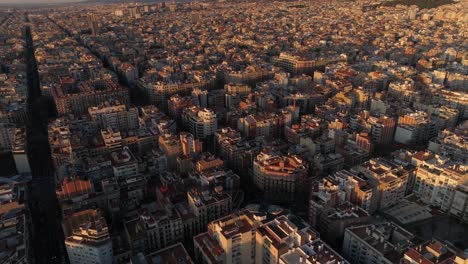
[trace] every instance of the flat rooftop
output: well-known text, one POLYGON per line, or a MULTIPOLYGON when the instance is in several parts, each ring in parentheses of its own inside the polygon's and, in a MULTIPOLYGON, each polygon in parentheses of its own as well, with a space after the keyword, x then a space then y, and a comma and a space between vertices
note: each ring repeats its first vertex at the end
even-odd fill
POLYGON ((194 263, 181 243, 174 244, 176 245, 169 246, 147 256, 146 257, 148 264, 192 264, 194 263))

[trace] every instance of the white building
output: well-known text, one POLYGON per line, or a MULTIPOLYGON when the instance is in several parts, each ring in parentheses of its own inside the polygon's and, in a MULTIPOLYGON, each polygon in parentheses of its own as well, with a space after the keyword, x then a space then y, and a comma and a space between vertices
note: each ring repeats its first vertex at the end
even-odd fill
POLYGON ((424 202, 437 207, 461 219, 466 222, 468 222, 468 186, 465 185, 468 178, 466 171, 468 170, 466 164, 453 162, 447 159, 444 159, 436 155, 433 159, 422 161, 417 169, 413 193, 424 202))
POLYGON ((103 130, 102 129, 100 133, 106 147, 109 151, 113 151, 118 150, 122 148, 122 136, 119 130, 115 131, 110 128, 107 129, 103 130))
POLYGON ((113 254, 112 245, 107 226, 104 219, 102 218, 95 221, 88 222, 74 232, 72 236, 66 238, 65 243, 70 263, 71 264, 87 264, 91 263, 98 264, 104 264, 113 263, 113 254))
POLYGON ((188 127, 191 133, 197 138, 202 139, 213 135, 217 129, 217 118, 215 113, 211 110, 205 108, 201 109, 196 107, 193 107, 184 111, 183 118, 184 122, 188 127))
POLYGON ((466 128, 460 125, 460 133, 448 130, 444 130, 440 132, 437 138, 433 138, 430 142, 429 140, 428 150, 441 155, 447 155, 453 159, 462 161, 468 158, 468 135, 465 135, 461 132, 468 128, 468 122, 466 122, 466 128))
POLYGON ((296 73, 312 72, 312 71, 316 65, 316 61, 315 60, 299 56, 293 55, 294 54, 281 53, 278 57, 273 59, 274 64, 279 66, 286 70, 287 72, 294 73, 298 74, 296 73))
POLYGON ((305 244, 299 247, 293 249, 282 255, 279 260, 279 264, 295 264, 299 263, 310 264, 325 263, 344 264, 348 264, 350 263, 341 256, 328 245, 321 240, 317 239, 311 243, 305 244))
POLYGON ((137 176, 138 172, 138 164, 136 159, 133 154, 128 147, 124 147, 121 151, 115 151, 110 154, 112 165, 113 172, 114 176, 118 178, 123 177, 127 178, 137 176))
MULTIPOLYGON (((307 224, 299 218, 293 215, 286 215, 280 211, 273 214, 248 210, 242 210, 211 222, 208 227, 208 232, 202 233, 194 237, 195 259, 196 263, 240 263, 244 264, 263 263, 300 263, 296 261, 301 257, 292 252, 304 250, 311 254, 310 259, 314 257, 311 251, 312 248, 316 248, 315 255, 318 260, 324 260, 328 257, 337 260, 342 260, 344 259, 318 239, 318 233, 309 228, 307 224)), ((315 262, 318 263, 328 263, 326 262, 315 262)))

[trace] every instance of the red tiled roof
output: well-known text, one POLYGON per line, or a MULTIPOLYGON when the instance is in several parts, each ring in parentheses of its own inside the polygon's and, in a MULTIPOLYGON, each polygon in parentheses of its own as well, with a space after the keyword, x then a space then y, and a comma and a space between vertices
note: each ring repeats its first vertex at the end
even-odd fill
POLYGON ((91 181, 87 180, 78 179, 74 178, 76 179, 64 179, 61 186, 61 190, 58 192, 58 196, 63 197, 69 197, 74 196, 78 194, 82 194, 86 192, 90 192, 92 189, 91 181))

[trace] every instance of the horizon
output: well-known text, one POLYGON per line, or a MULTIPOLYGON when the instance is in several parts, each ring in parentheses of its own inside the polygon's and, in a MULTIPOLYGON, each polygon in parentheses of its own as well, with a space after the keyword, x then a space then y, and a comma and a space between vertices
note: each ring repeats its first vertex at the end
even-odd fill
POLYGON ((83 2, 87 0, 24 0, 20 1, 8 0, 0 0, 0 4, 20 4, 18 5, 25 4, 51 4, 62 3, 79 2, 83 2))
POLYGON ((68 4, 81 3, 87 2, 87 0, 24 0, 20 1, 8 0, 0 0, 0 8, 6 8, 27 7, 34 7, 34 8, 38 7, 55 6, 64 4, 68 4))

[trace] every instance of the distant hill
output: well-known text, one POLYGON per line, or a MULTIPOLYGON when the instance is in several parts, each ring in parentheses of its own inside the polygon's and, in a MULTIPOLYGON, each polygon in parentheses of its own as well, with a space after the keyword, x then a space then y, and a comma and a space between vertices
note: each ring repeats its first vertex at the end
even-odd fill
POLYGON ((394 0, 387 2, 383 3, 384 6, 388 6, 405 5, 409 6, 414 5, 418 6, 421 9, 429 9, 436 8, 440 6, 455 3, 455 1, 451 0, 394 0))

